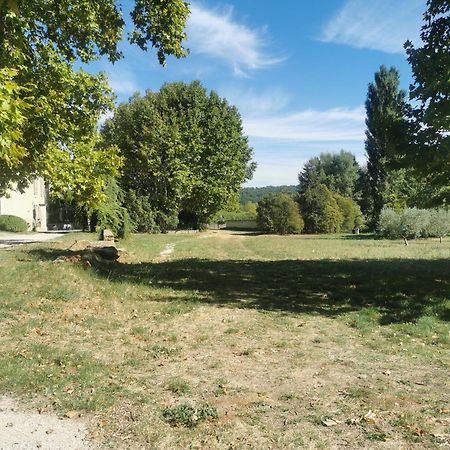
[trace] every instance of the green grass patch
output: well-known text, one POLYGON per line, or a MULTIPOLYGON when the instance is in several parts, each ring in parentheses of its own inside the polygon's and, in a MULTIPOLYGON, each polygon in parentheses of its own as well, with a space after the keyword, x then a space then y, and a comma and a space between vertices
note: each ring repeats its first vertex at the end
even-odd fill
POLYGON ((208 404, 204 404, 198 407, 196 407, 188 403, 184 403, 170 408, 165 408, 162 412, 162 416, 164 420, 173 426, 195 427, 200 423, 206 421, 215 420, 219 417, 216 408, 208 404))
POLYGON ((173 378, 168 381, 166 386, 169 391, 175 394, 179 395, 188 394, 191 390, 189 383, 182 379, 178 378, 173 378))
POLYGON ((104 364, 87 354, 83 354, 73 349, 62 349, 41 344, 33 344, 0 354, 0 389, 33 396, 39 394, 49 398, 60 410, 78 410, 93 411, 105 408, 114 403, 115 394, 123 389, 117 384, 111 384, 108 379, 110 372, 104 364))

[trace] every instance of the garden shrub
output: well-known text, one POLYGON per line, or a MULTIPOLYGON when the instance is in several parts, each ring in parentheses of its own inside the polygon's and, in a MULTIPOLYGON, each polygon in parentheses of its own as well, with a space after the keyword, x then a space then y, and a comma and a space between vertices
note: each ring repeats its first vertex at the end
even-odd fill
POLYGON ((257 221, 259 226, 264 232, 278 234, 298 234, 303 230, 304 224, 302 217, 301 218, 297 204, 290 195, 282 193, 277 194, 270 194, 266 196, 258 203, 257 212, 257 221))
POLYGON ((12 215, 0 215, 0 231, 17 232, 24 232, 28 230, 28 226, 27 222, 23 219, 19 217, 12 215))
POLYGON ((405 208, 400 214, 400 221, 399 223, 400 227, 399 232, 401 237, 405 239, 414 239, 425 235, 425 231, 429 223, 430 219, 430 211, 413 208, 405 208))
POLYGON ((381 211, 379 223, 378 230, 379 235, 385 238, 390 239, 396 239, 402 237, 399 235, 400 225, 400 217, 398 213, 394 210, 390 208, 386 208, 381 211))

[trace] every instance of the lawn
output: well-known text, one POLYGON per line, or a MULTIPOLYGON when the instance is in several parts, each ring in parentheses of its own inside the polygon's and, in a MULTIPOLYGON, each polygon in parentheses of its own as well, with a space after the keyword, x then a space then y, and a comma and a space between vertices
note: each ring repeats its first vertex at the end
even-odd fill
POLYGON ((59 413, 76 410, 91 422, 91 438, 107 448, 214 449, 381 448, 439 448, 450 445, 449 366, 450 241, 418 240, 405 247, 401 241, 374 240, 371 236, 268 236, 220 231, 185 235, 137 235, 119 244, 129 252, 121 263, 85 263, 75 257, 56 263, 58 257, 78 254, 67 249, 75 239, 95 238, 88 235, 69 234, 60 242, 0 249, 0 393, 11 393, 34 407, 59 413), (174 247, 171 255, 159 256, 169 243, 174 247))

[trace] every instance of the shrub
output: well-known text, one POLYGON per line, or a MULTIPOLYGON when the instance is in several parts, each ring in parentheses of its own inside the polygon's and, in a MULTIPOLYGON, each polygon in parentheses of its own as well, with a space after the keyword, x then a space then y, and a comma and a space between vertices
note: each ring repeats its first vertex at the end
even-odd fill
POLYGON ((12 215, 0 215, 0 231, 17 232, 24 232, 28 230, 28 226, 27 222, 23 219, 19 217, 12 215))
POLYGON ((356 204, 352 198, 346 197, 334 192, 334 197, 341 212, 343 216, 343 221, 341 227, 341 231, 347 232, 351 232, 354 228, 361 228, 363 224, 363 216, 360 207, 356 204))
POLYGON ((425 231, 429 223, 430 219, 430 211, 413 208, 405 208, 400 214, 400 236, 405 239, 414 239, 425 235, 425 231))
POLYGON ((129 214, 133 227, 134 231, 146 233, 159 233, 160 229, 156 221, 156 214, 147 197, 138 196, 134 190, 129 190, 124 197, 124 204, 129 214))
POLYGON ((344 221, 344 217, 332 192, 324 185, 320 183, 316 183, 311 185, 300 194, 299 199, 300 210, 305 222, 305 230, 309 233, 334 233, 339 232, 344 221))
POLYGON ((105 201, 98 208, 95 213, 97 217, 99 227, 101 231, 105 229, 110 229, 114 234, 120 238, 127 238, 131 232, 132 228, 132 224, 127 209, 121 206, 123 198, 123 192, 115 179, 113 178, 108 180, 105 191, 106 195, 105 201))
POLYGON ((430 213, 430 219, 425 231, 426 236, 433 237, 438 237, 441 239, 450 233, 450 211, 441 209, 439 210, 435 210, 430 213))
POLYGON ((162 415, 165 420, 173 426, 178 426, 193 427, 202 421, 211 420, 216 420, 218 416, 216 408, 208 404, 202 406, 197 408, 187 403, 181 404, 170 408, 166 408, 162 411, 162 415))
POLYGON ((430 211, 413 208, 407 208, 399 212, 389 208, 386 208, 381 211, 378 233, 383 237, 391 239, 396 239, 403 238, 407 244, 407 239, 413 239, 426 236, 430 227, 431 215, 430 211))
POLYGON ((386 208, 381 211, 378 229, 378 233, 383 237, 390 239, 394 239, 399 238, 400 222, 400 216, 394 209, 386 208))
POLYGON ((267 233, 288 234, 292 234, 301 233, 304 223, 302 218, 299 213, 298 205, 289 194, 280 193, 278 194, 270 194, 266 196, 258 203, 257 212, 257 221, 260 228, 267 233))

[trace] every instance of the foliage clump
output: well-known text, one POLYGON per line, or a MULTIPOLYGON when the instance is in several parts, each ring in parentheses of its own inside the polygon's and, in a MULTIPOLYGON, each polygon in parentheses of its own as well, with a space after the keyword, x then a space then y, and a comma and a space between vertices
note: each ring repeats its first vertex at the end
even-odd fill
POLYGON ((299 212, 298 205, 290 195, 282 193, 277 194, 269 194, 262 199, 258 204, 257 211, 257 222, 260 228, 266 233, 281 234, 298 234, 303 230, 304 222, 299 212))
POLYGON ((428 237, 437 237, 441 239, 449 234, 450 234, 450 211, 442 209, 438 209, 430 212, 430 218, 429 223, 425 231, 428 237))
POLYGON ((130 189, 125 195, 123 203, 129 214, 133 227, 133 231, 147 233, 156 233, 160 232, 160 228, 157 223, 157 216, 155 211, 152 207, 147 197, 137 195, 135 191, 130 189))
POLYGON ((386 208, 381 211, 378 233, 383 237, 390 239, 413 239, 421 237, 437 237, 442 238, 450 233, 450 212, 444 209, 432 210, 409 208, 399 211, 390 208, 386 208))
POLYGON ((340 231, 345 232, 351 232, 356 228, 361 228, 364 223, 363 216, 360 208, 356 202, 349 197, 345 197, 335 192, 334 198, 342 214, 342 222, 340 226, 340 231))
MULTIPOLYGON (((84 0, 58 1, 29 1, 5 0, 0 2, 0 156, 0 193, 5 193, 14 182, 21 191, 37 176, 42 176, 51 184, 53 193, 61 197, 68 197, 87 208, 95 208, 104 198, 105 181, 108 177, 118 175, 121 162, 115 146, 104 146, 99 140, 97 129, 99 118, 113 108, 113 96, 104 74, 91 74, 79 68, 79 62, 88 63, 103 56, 113 63, 122 57, 119 46, 125 24, 121 6, 117 0, 88 1, 84 0)), ((135 0, 131 5, 128 40, 144 50, 155 47, 160 64, 165 64, 167 55, 182 57, 188 53, 183 47, 184 29, 190 8, 184 0, 172 0, 168 2, 135 0)))
POLYGON ((123 198, 123 192, 115 179, 113 178, 108 180, 106 187, 106 200, 100 204, 99 208, 94 212, 97 219, 97 225, 100 230, 109 229, 119 238, 126 239, 132 230, 132 224, 127 209, 122 206, 123 198))
POLYGON ((359 166, 353 154, 342 149, 339 154, 325 153, 321 153, 318 157, 314 157, 307 161, 299 175, 299 191, 303 192, 310 187, 319 183, 325 185, 329 190, 346 197, 352 197, 355 193, 355 189, 359 174, 359 166))
POLYGON ((0 215, 0 230, 10 232, 23 232, 27 231, 28 227, 27 222, 23 219, 19 217, 12 215, 0 215))
POLYGON ((300 211, 305 223, 305 231, 308 233, 336 233, 340 231, 344 218, 342 213, 333 194, 325 185, 318 183, 306 188, 304 192, 300 194, 299 199, 300 211))
POLYGON ((169 408, 165 408, 162 413, 163 419, 173 426, 195 427, 201 422, 209 420, 215 420, 219 417, 216 408, 208 404, 205 404, 197 408, 187 403, 182 404, 169 408))

